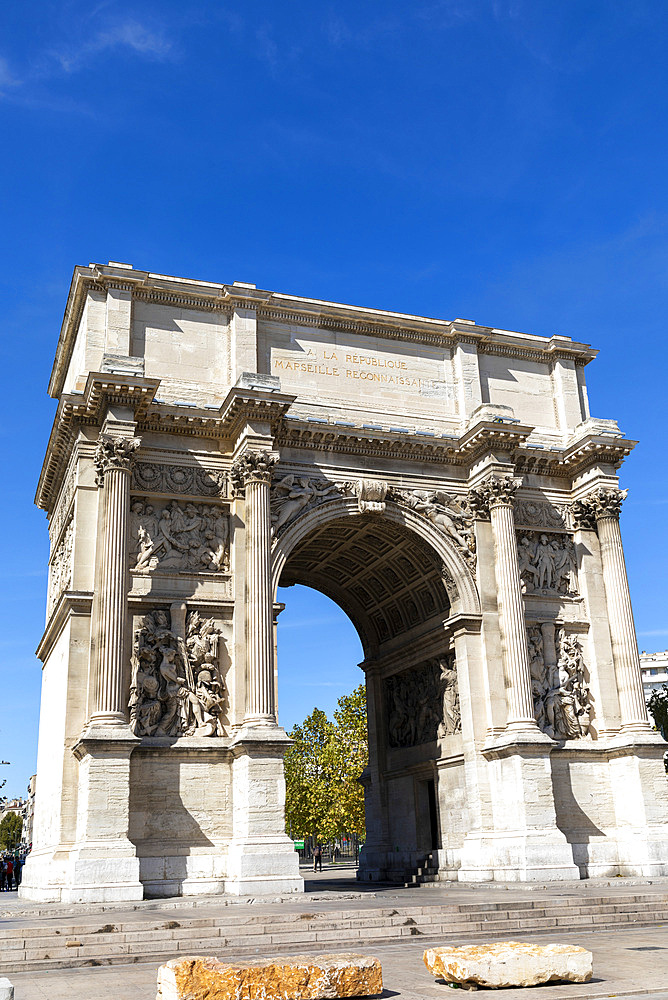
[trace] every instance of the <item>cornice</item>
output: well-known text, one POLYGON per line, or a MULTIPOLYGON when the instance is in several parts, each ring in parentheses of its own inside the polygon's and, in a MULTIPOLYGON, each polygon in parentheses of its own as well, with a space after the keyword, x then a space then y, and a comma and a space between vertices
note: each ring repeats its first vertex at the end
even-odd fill
POLYGON ((593 465, 598 464, 611 465, 616 471, 638 442, 619 437, 612 437, 605 435, 590 434, 562 448, 539 449, 528 443, 517 449, 514 455, 516 473, 532 473, 571 479, 593 465))
POLYGON ((530 425, 523 425, 519 423, 511 423, 500 419, 480 420, 461 436, 458 443, 458 451, 462 459, 470 462, 480 454, 491 449, 506 451, 512 453, 528 438, 534 428, 530 425))
POLYGON ((88 375, 84 392, 63 395, 59 402, 46 451, 35 498, 36 505, 47 512, 51 510, 60 486, 65 464, 69 459, 79 426, 100 424, 106 407, 110 404, 126 405, 133 408, 138 422, 148 409, 160 384, 160 380, 129 375, 112 375, 104 373, 93 372, 88 375))
POLYGON ((411 433, 402 433, 362 427, 341 428, 331 424, 317 424, 288 416, 279 423, 275 443, 277 447, 289 447, 377 458, 401 458, 406 460, 460 466, 469 465, 480 452, 492 449, 514 452, 517 447, 532 432, 530 426, 490 421, 482 421, 459 437, 445 435, 424 437, 411 433))
POLYGON ((133 408, 136 422, 136 433, 151 432, 160 433, 171 432, 179 435, 232 442, 248 421, 269 423, 272 433, 296 397, 282 393, 234 387, 217 410, 153 402, 160 380, 136 376, 115 376, 99 373, 90 373, 83 394, 69 394, 62 397, 54 421, 35 499, 37 506, 48 512, 52 510, 67 463, 74 447, 78 427, 88 425, 97 426, 101 424, 106 406, 112 403, 120 403, 133 408))

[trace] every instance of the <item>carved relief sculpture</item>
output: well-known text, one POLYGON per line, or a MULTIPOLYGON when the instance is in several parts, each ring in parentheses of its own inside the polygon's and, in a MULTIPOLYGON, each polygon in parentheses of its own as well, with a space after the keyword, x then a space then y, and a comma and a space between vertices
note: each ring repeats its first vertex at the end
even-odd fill
POLYGON ((173 494, 188 494, 197 496, 224 497, 227 493, 227 476, 222 472, 195 466, 175 466, 141 461, 134 464, 132 479, 132 489, 137 490, 173 494))
POLYGON ((353 488, 358 500, 359 513, 382 513, 385 509, 385 499, 388 492, 388 484, 383 481, 368 479, 360 479, 355 483, 353 488))
POLYGON ((514 501, 514 516, 515 524, 519 526, 532 526, 544 528, 571 528, 571 512, 567 504, 559 504, 543 501, 536 501, 523 499, 514 501))
POLYGON ((63 591, 67 589, 71 582, 72 570, 73 535, 74 523, 73 518, 70 519, 58 544, 51 562, 47 614, 51 613, 63 591))
POLYGON ((443 491, 433 490, 414 490, 412 491, 391 491, 390 498, 403 503, 432 522, 438 529, 450 538, 469 565, 475 567, 475 536, 472 517, 467 502, 453 498, 443 491))
POLYGON ((272 485, 270 503, 272 535, 278 535, 283 528, 299 514, 341 493, 341 487, 329 481, 306 477, 298 477, 293 474, 288 474, 272 485))
POLYGON ((523 593, 560 594, 572 596, 578 594, 577 579, 577 563, 574 543, 570 535, 522 532, 518 539, 518 557, 523 593))
POLYGON ((394 748, 415 746, 461 731, 461 722, 456 667, 454 655, 431 659, 418 667, 400 672, 384 680, 389 745, 394 748))
POLYGON ((132 502, 130 514, 130 550, 131 570, 136 573, 148 573, 156 570, 175 573, 224 572, 229 571, 229 519, 227 509, 210 504, 180 503, 176 499, 160 507, 136 497, 132 502))
POLYGON ((177 616, 162 610, 147 613, 134 636, 132 662, 132 679, 129 704, 131 729, 136 736, 225 736, 221 718, 225 705, 226 690, 218 667, 219 649, 224 640, 212 619, 203 620, 197 611, 177 616))
POLYGON ((540 626, 529 626, 528 639, 534 713, 540 729, 555 740, 578 739, 588 735, 590 724, 590 691, 586 682, 582 648, 578 637, 567 635, 562 627, 557 630, 551 622, 540 626))

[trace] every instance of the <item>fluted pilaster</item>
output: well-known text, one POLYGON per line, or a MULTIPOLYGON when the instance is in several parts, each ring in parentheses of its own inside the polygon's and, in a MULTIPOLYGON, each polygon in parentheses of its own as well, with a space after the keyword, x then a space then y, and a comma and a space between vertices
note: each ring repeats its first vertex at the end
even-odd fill
POLYGON ((270 492, 271 478, 276 456, 263 452, 248 452, 234 464, 232 475, 238 491, 243 490, 245 495, 246 545, 246 634, 247 684, 245 721, 251 723, 276 724, 276 714, 273 671, 273 605, 271 579, 271 547, 270 492))
POLYGON ((126 606, 128 586, 127 560, 130 481, 132 459, 140 441, 135 438, 113 438, 101 436, 95 458, 98 475, 97 481, 104 491, 104 512, 98 617, 92 723, 110 725, 126 725, 126 719, 123 675, 126 659, 125 642, 126 606))
POLYGON ((538 730, 534 716, 524 610, 512 502, 520 481, 510 476, 492 476, 471 492, 471 503, 478 517, 490 516, 495 548, 495 564, 500 614, 500 624, 503 642, 507 706, 507 727, 514 730, 538 730))
POLYGON ((614 663, 620 702, 622 730, 647 732, 650 728, 644 694, 637 642, 619 521, 621 505, 627 495, 626 491, 601 488, 586 499, 595 515, 598 531, 614 663))

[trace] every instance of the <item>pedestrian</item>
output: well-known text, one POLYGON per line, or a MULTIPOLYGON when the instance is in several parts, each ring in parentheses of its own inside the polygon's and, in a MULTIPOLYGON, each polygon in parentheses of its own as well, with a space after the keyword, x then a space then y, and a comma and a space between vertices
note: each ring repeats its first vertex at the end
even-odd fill
POLYGON ((9 857, 6 862, 7 889, 12 892, 13 886, 13 874, 14 868, 13 861, 11 857, 9 857))
POLYGON ((318 843, 315 847, 313 851, 313 860, 314 864, 313 871, 315 872, 319 869, 322 873, 322 846, 318 843))
POLYGON ((25 862, 25 858, 19 857, 16 861, 14 875, 17 890, 20 885, 22 878, 22 872, 23 866, 25 862))
POLYGON ((0 891, 4 891, 6 886, 6 872, 5 861, 4 857, 0 857, 0 891))

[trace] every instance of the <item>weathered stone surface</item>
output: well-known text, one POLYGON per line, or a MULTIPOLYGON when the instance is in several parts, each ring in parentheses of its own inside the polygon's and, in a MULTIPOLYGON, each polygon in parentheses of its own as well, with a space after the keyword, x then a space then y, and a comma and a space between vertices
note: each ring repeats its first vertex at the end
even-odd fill
POLYGON ((592 975, 592 953, 583 948, 565 944, 536 945, 522 942, 500 942, 488 945, 476 945, 457 947, 442 947, 427 949, 423 955, 426 966, 435 977, 457 984, 491 987, 515 987, 532 986, 556 980, 566 980, 574 982, 585 982, 590 980, 592 975))
POLYGON ((157 1000, 252 1000, 261 996, 263 1000, 325 1000, 335 998, 373 996, 382 992, 382 972, 380 962, 372 957, 346 953, 328 955, 279 957, 253 962, 226 963, 212 957, 188 957, 172 960, 159 968, 157 1000))

